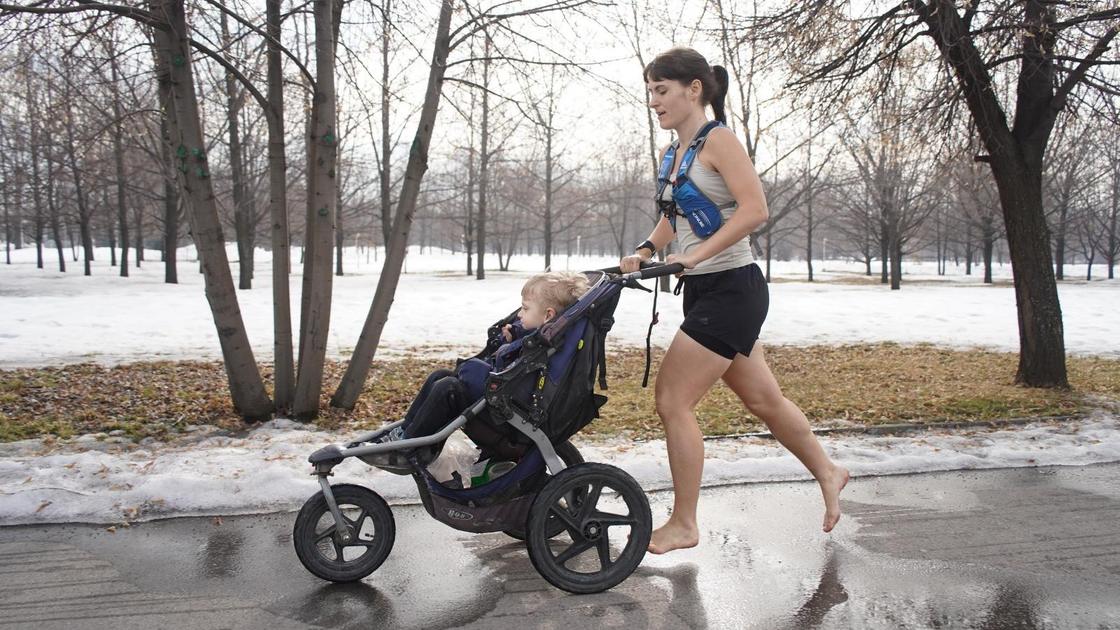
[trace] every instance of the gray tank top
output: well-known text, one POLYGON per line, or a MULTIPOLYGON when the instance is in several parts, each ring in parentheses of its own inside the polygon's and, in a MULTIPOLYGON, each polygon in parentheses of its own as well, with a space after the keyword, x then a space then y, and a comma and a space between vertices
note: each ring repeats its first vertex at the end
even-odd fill
MULTIPOLYGON (((688 175, 697 186, 712 202, 721 207, 721 213, 724 225, 737 210, 737 205, 720 174, 707 168, 698 159, 693 162, 688 175)), ((717 272, 744 266, 754 262, 749 235, 739 241, 730 245, 723 251, 693 268, 685 271, 682 275, 697 275, 717 272)), ((678 217, 676 234, 680 252, 687 254, 704 241, 693 232, 684 217, 678 217)), ((672 200, 671 186, 666 186, 662 199, 672 200)))

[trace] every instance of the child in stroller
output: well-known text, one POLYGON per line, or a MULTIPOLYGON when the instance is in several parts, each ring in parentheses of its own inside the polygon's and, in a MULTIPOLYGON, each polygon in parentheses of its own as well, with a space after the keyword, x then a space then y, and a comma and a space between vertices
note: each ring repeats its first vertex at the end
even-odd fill
MULTIPOLYGON (((608 464, 586 463, 568 439, 595 418, 607 397, 594 392, 595 376, 605 390, 605 337, 614 322, 613 313, 623 288, 643 288, 636 280, 679 273, 684 267, 672 263, 622 275, 618 268, 587 272, 588 288, 568 308, 545 307, 538 319, 531 303, 492 326, 488 347, 474 357, 486 364, 480 397, 448 421, 446 413, 455 413, 453 404, 437 423, 421 412, 433 395, 434 386, 451 375, 438 376, 409 423, 424 420, 409 430, 410 437, 386 441, 386 435, 407 423, 402 419, 347 443, 323 447, 309 457, 321 489, 304 504, 296 519, 292 538, 298 557, 309 571, 324 579, 339 582, 360 580, 376 570, 391 552, 396 532, 392 511, 378 493, 359 485, 328 483, 333 468, 352 456, 391 473, 412 475, 425 510, 437 520, 463 532, 503 532, 525 541, 533 567, 551 584, 574 593, 592 593, 611 588, 629 576, 647 552, 652 526, 649 503, 639 484, 627 472, 608 464), (497 451, 508 448, 517 465, 501 476, 476 488, 454 488, 436 480, 427 469, 451 433, 462 428, 477 445, 497 451), (521 345, 509 364, 501 364, 503 342, 521 345), (514 340, 518 314, 526 328, 539 327, 514 340)), ((465 391, 468 380, 460 364, 458 380, 465 391)))
MULTIPOLYGON (((389 441, 431 435, 444 427, 474 401, 482 397, 485 380, 491 371, 501 371, 520 356, 524 337, 553 319, 578 300, 589 288, 586 274, 566 272, 547 272, 532 276, 523 286, 521 293, 522 304, 513 321, 500 326, 491 327, 486 348, 479 356, 460 362, 454 371, 445 369, 436 370, 429 375, 406 413, 403 424, 386 435, 385 441, 389 441)), ((469 425, 466 430, 469 436, 471 432, 469 425)))

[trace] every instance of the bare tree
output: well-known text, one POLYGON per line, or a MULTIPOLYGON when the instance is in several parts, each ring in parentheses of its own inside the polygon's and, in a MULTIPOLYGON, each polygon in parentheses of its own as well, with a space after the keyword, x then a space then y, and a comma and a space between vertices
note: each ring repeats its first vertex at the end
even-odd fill
POLYGON ((950 119, 960 104, 967 105, 988 154, 978 157, 990 164, 999 192, 1013 269, 1019 317, 1020 359, 1015 382, 1037 387, 1068 387, 1061 311, 1053 271, 1049 232, 1043 210, 1041 180, 1046 146, 1058 114, 1075 103, 1086 90, 1115 90, 1112 79, 1102 71, 1105 53, 1120 30, 1120 10, 1106 2, 1059 4, 1039 0, 972 2, 960 7, 948 0, 908 0, 904 3, 851 8, 867 18, 848 19, 848 6, 837 1, 798 2, 763 21, 801 71, 797 85, 819 87, 834 97, 844 94, 854 79, 877 65, 894 66, 904 50, 919 48, 915 43, 923 38, 935 45, 949 85, 937 93, 950 119), (1003 89, 998 76, 1014 77, 1014 95, 1003 89), (1008 108, 1014 104, 1014 121, 1009 124, 1008 108))
MULTIPOLYGON (((374 299, 344 376, 331 401, 335 407, 352 408, 362 390, 396 291, 420 191, 420 184, 427 168, 428 152, 447 69, 449 53, 488 28, 503 27, 503 22, 516 18, 565 10, 585 4, 587 0, 558 0, 525 10, 508 10, 505 2, 480 11, 466 4, 469 20, 451 30, 452 0, 442 0, 435 36, 435 44, 418 128, 410 149, 409 159, 393 223, 393 229, 374 299)), ((454 63, 470 63, 469 59, 454 63)))

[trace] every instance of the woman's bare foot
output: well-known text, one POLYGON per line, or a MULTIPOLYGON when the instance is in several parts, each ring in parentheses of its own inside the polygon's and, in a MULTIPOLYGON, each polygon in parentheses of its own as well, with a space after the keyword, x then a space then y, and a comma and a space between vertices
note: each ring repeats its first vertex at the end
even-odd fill
POLYGON ((850 475, 848 470, 837 465, 829 477, 819 481, 825 504, 826 510, 823 522, 823 531, 827 533, 833 529, 841 517, 841 510, 839 502, 839 495, 849 481, 850 475))
POLYGON ((661 527, 653 531, 648 549, 649 553, 663 554, 674 550, 695 547, 699 541, 699 535, 697 527, 686 527, 678 525, 671 519, 661 527))

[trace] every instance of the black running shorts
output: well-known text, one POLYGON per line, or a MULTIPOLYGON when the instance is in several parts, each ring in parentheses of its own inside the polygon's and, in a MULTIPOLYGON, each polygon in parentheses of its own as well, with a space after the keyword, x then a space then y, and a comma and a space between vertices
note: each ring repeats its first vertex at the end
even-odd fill
POLYGON ((706 348, 728 359, 733 359, 739 353, 749 356, 768 312, 769 298, 766 280, 758 265, 753 263, 745 266, 714 273, 684 276, 683 301, 684 320, 680 327, 683 332, 706 348))

